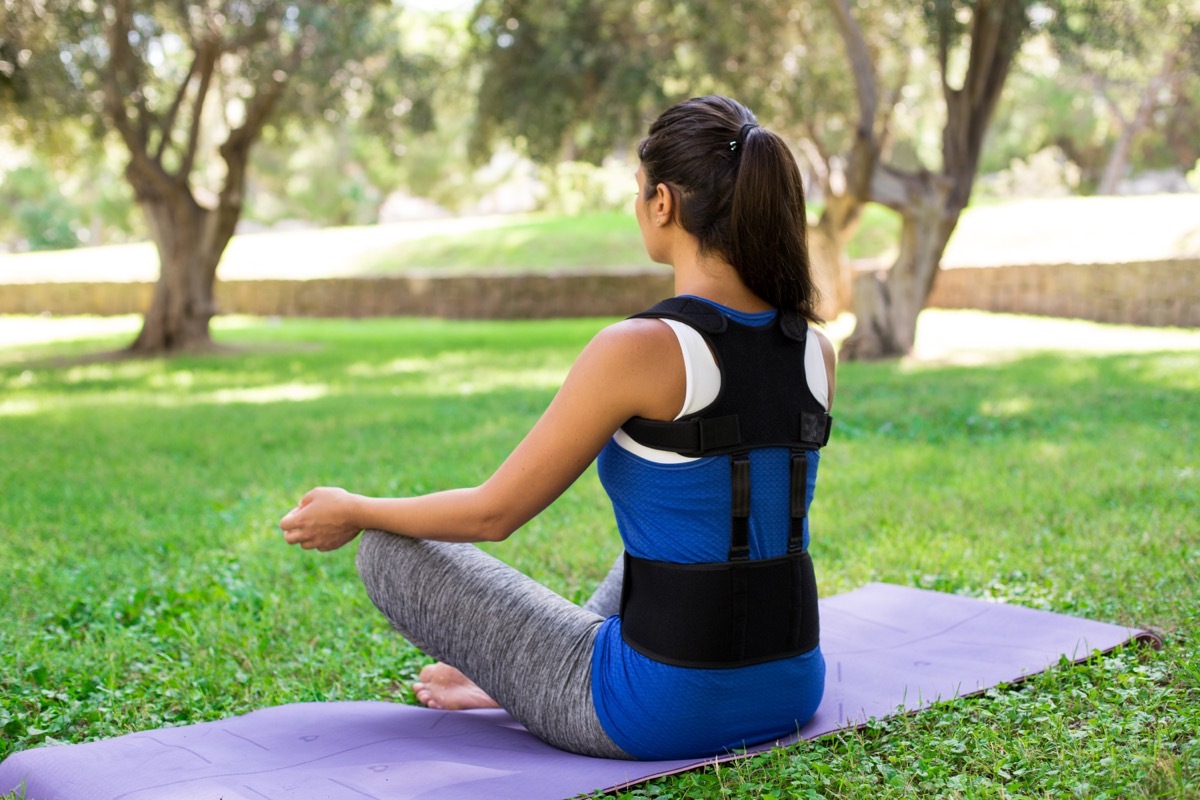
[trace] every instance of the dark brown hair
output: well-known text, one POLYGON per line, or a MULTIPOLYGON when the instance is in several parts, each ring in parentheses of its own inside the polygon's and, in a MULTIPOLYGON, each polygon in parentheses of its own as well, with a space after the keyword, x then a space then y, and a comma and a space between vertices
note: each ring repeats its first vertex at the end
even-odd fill
POLYGON ((741 104, 727 97, 713 95, 687 100, 666 109, 652 125, 638 149, 645 177, 645 200, 651 199, 658 183, 666 184, 674 194, 679 225, 698 239, 701 253, 716 253, 731 263, 750 290, 777 308, 799 311, 808 321, 821 322, 816 313, 817 291, 812 279, 808 251, 804 195, 799 170, 789 149, 779 135, 758 126, 755 116, 741 104))

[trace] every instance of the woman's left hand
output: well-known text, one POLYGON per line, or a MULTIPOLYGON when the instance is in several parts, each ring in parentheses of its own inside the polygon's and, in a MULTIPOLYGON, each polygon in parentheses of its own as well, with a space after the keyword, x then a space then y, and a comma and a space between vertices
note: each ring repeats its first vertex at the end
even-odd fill
POLYGON ((303 496, 297 506, 286 514, 279 523, 287 543, 298 544, 305 549, 315 549, 325 552, 337 549, 349 542, 361 531, 361 527, 353 522, 355 503, 360 497, 339 488, 319 487, 310 491, 303 496))

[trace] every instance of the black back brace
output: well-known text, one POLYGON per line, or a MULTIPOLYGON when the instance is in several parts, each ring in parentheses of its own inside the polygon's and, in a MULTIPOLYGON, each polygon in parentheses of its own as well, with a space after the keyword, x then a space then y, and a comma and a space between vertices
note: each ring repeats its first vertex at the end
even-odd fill
POLYGON ((816 583, 811 560, 802 543, 807 504, 808 453, 826 445, 833 421, 809 390, 803 364, 808 322, 794 312, 780 312, 771 325, 754 327, 739 324, 702 301, 677 296, 635 316, 681 320, 699 331, 714 353, 722 377, 719 395, 707 408, 671 422, 632 418, 622 428, 634 440, 648 447, 692 456, 729 455, 731 472, 731 541, 726 562, 687 564, 646 560, 626 554, 621 607, 623 637, 631 647, 660 662, 695 668, 726 668, 770 661, 806 653, 819 643, 816 583), (764 447, 790 448, 790 517, 787 554, 779 558, 750 560, 749 521, 752 500, 749 452, 764 447))

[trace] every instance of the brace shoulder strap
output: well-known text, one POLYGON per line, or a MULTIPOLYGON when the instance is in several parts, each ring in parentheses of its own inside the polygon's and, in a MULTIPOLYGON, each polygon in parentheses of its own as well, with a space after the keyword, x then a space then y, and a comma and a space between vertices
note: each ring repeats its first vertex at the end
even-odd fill
POLYGON ((703 334, 718 334, 725 331, 728 323, 724 315, 710 304, 688 297, 673 297, 661 301, 649 309, 634 315, 630 318, 653 318, 678 320, 691 325, 703 334))
MULTIPOLYGON (((728 327, 728 320, 720 311, 711 304, 687 296, 678 296, 663 300, 649 309, 634 315, 630 318, 650 318, 671 319, 685 322, 698 330, 703 334, 722 334, 728 327)), ((804 317, 795 311, 780 311, 779 324, 785 336, 803 345, 807 342, 808 324, 804 317)))

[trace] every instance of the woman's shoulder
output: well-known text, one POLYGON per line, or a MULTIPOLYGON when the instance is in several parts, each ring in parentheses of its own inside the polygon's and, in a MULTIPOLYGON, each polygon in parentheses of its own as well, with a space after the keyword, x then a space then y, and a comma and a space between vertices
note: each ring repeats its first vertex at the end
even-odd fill
POLYGON ((596 334, 589 346, 611 351, 616 355, 632 357, 653 355, 656 351, 665 356, 677 350, 675 335, 668 324, 658 318, 629 318, 607 325, 596 334))
POLYGON ((604 327, 592 339, 580 359, 588 363, 601 383, 607 383, 609 388, 636 387, 638 415, 654 419, 672 419, 681 406, 686 388, 686 375, 678 341, 674 332, 666 323, 657 319, 636 318, 623 320, 604 327))

